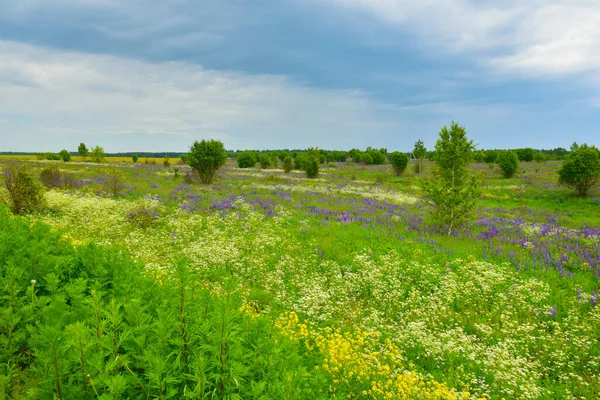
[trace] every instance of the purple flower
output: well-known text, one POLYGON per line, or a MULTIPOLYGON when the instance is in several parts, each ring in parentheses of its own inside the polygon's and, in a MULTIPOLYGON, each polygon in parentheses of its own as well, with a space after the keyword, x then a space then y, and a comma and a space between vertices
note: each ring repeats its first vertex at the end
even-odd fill
POLYGON ((552 318, 554 318, 556 314, 557 310, 555 305, 554 307, 552 307, 548 313, 548 315, 552 318))
POLYGON ((596 291, 591 293, 590 303, 592 307, 595 307, 597 305, 597 301, 598 291, 596 291))

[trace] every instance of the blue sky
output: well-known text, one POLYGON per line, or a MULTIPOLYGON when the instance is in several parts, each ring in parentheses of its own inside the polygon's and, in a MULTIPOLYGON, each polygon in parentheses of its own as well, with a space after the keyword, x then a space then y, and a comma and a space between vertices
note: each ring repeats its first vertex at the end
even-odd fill
POLYGON ((533 0, 493 2, 489 0, 219 0, 0 0, 0 151, 57 151, 63 148, 74 150, 80 142, 103 146, 106 151, 185 151, 194 140, 217 137, 230 149, 303 148, 314 146, 330 149, 364 148, 370 146, 409 151, 419 138, 432 148, 441 127, 456 119, 480 148, 567 147, 574 141, 600 145, 600 3, 593 0, 533 0))

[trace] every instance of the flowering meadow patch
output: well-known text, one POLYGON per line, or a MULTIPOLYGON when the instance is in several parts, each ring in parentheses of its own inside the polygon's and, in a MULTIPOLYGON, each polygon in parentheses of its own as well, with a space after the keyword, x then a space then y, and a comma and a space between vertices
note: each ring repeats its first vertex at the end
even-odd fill
MULTIPOLYGON (((313 380, 298 382, 296 398, 437 399, 590 399, 600 397, 600 309, 597 305, 599 266, 599 210, 593 200, 580 202, 585 211, 569 205, 577 199, 565 198, 562 208, 549 210, 546 196, 516 178, 509 184, 491 182, 484 190, 496 197, 484 197, 471 227, 446 238, 427 220, 427 208, 411 175, 376 184, 366 170, 341 165, 322 174, 320 181, 309 181, 296 174, 289 180, 281 170, 241 171, 230 166, 223 170, 216 185, 209 187, 179 182, 163 168, 139 165, 122 169, 129 192, 110 197, 98 193, 100 171, 94 168, 78 171, 78 180, 88 183, 77 189, 47 191, 48 209, 31 217, 28 223, 49 225, 64 245, 83 250, 96 245, 141 264, 138 274, 160 288, 180 293, 182 279, 187 279, 185 294, 200 290, 208 300, 236 296, 236 323, 271 326, 290 356, 283 361, 313 380), (346 177, 356 173, 360 179, 346 177)), ((245 386, 259 390, 260 380, 243 372, 239 388, 230 380, 234 392, 245 386)), ((125 375, 127 362, 117 365, 125 375)), ((245 336, 242 343, 258 345, 245 336)), ((107 374, 101 387, 109 388, 107 374)), ((28 298, 27 284, 20 291, 28 298)), ((373 174, 383 173, 379 165, 373 174)))

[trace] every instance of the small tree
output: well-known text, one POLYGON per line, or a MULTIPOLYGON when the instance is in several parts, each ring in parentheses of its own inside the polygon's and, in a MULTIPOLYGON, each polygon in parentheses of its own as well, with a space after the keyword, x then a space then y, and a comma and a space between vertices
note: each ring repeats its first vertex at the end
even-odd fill
POLYGON ((137 163, 137 162, 139 158, 137 154, 133 154, 132 157, 132 161, 133 163, 137 163))
POLYGON ((424 145, 424 143, 420 140, 419 140, 414 144, 413 154, 417 162, 415 166, 415 171, 416 173, 420 173, 424 170, 423 166, 423 162, 427 154, 427 150, 424 145))
POLYGON ((84 143, 80 143, 79 147, 78 148, 78 153, 85 161, 85 159, 88 155, 89 152, 86 145, 84 143))
POLYGON ((305 154, 306 154, 305 162, 303 167, 307 177, 313 179, 318 177, 320 164, 320 153, 318 148, 309 148, 305 154))
POLYGON ((433 172, 433 178, 428 180, 424 184, 424 189, 429 203, 434 206, 433 215, 434 220, 445 229, 447 234, 451 234, 458 227, 465 224, 468 216, 475 206, 480 194, 477 180, 467 167, 472 160, 474 147, 473 142, 467 138, 465 128, 452 121, 450 130, 445 125, 440 132, 435 147, 435 161, 436 165, 433 172))
POLYGON ((488 164, 493 163, 496 161, 497 155, 497 151, 495 150, 489 150, 485 151, 484 159, 483 161, 488 164))
POLYGON ((284 159, 283 164, 284 172, 287 173, 289 173, 293 168, 293 162, 291 157, 289 156, 288 156, 284 159))
POLYGON ((580 146, 574 143, 571 148, 571 153, 567 156, 558 172, 559 176, 559 183, 574 188, 580 197, 586 197, 600 182, 600 157, 598 149, 593 146, 589 146, 585 144, 580 146))
POLYGON ((546 156, 543 152, 539 151, 538 151, 534 153, 534 161, 538 162, 539 163, 546 161, 547 157, 546 156))
POLYGON ((68 162, 71 160, 71 156, 70 152, 65 149, 64 149, 59 152, 60 159, 61 158, 64 162, 68 162))
POLYGON ((163 158, 163 165, 166 169, 167 168, 170 166, 170 158, 166 153, 163 158))
POLYGON ((534 157, 534 150, 531 148, 525 148, 521 149, 517 149, 516 152, 518 156, 519 161, 529 162, 533 161, 534 157))
POLYGON ((105 155, 104 149, 100 146, 94 146, 89 154, 92 161, 96 163, 101 163, 104 161, 105 155))
POLYGON ((249 168, 254 167, 257 161, 257 158, 255 152, 251 151, 243 151, 237 158, 238 167, 241 168, 249 168))
POLYGON ((45 203, 43 186, 34 174, 22 167, 21 168, 9 167, 4 174, 4 184, 9 196, 7 204, 14 214, 19 214, 40 211, 45 207, 45 203))
POLYGON ((496 162, 500 168, 505 179, 506 178, 511 178, 515 174, 519 167, 519 159, 517 153, 513 151, 503 151, 498 154, 496 158, 496 162))
POLYGON ((396 151, 389 154, 389 159, 392 166, 396 175, 396 176, 400 176, 405 170, 407 166, 409 161, 409 157, 405 153, 396 151))
POLYGON ((225 163, 227 159, 227 153, 222 142, 217 140, 203 140, 201 142, 195 141, 190 148, 187 160, 191 168, 195 170, 200 180, 204 184, 210 184, 212 183, 217 172, 225 163))
POLYGON ((259 162, 262 169, 265 169, 270 167, 272 162, 271 158, 265 153, 261 153, 259 156, 259 162))

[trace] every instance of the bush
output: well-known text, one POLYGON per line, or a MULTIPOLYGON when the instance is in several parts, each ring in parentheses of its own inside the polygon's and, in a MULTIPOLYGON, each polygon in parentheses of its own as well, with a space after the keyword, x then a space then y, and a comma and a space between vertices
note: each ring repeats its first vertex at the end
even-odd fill
POLYGON ((534 150, 531 148, 525 148, 516 150, 518 157, 519 161, 529 162, 533 161, 534 157, 534 150))
POLYGON ((139 158, 137 154, 133 154, 132 157, 132 161, 133 163, 137 163, 137 162, 139 158))
POLYGON ((432 218, 443 228, 449 236, 456 228, 466 223, 469 215, 475 207, 480 194, 478 182, 466 166, 472 161, 474 146, 472 140, 468 140, 465 128, 453 122, 449 131, 445 125, 440 132, 435 147, 435 160, 436 164, 432 179, 427 180, 424 184, 424 188, 429 203, 434 206, 432 218))
POLYGON ((97 163, 101 163, 104 161, 105 155, 104 149, 100 146, 94 146, 89 154, 91 161, 97 163))
POLYGON ((580 197, 585 197, 594 190, 600 181, 600 157, 598 149, 593 146, 589 146, 585 144, 579 146, 575 142, 571 148, 571 153, 567 156, 558 172, 559 176, 559 183, 574 188, 580 197))
POLYGON ((370 153, 369 153, 366 152, 361 154, 359 159, 360 161, 361 162, 367 165, 373 164, 373 158, 370 153))
POLYGON ((62 186, 62 178, 60 170, 57 164, 53 165, 44 169, 40 173, 40 179, 43 185, 49 188, 58 188, 62 186))
POLYGON ((303 152, 304 153, 298 153, 294 159, 294 169, 300 170, 304 170, 305 169, 305 165, 307 162, 307 154, 303 152))
POLYGON ((61 158, 64 162, 68 162, 71 160, 71 156, 70 152, 65 149, 64 149, 59 152, 60 159, 61 158))
POLYGON ((487 150, 486 152, 485 150, 484 161, 484 162, 489 164, 495 162, 497 157, 497 151, 493 150, 487 150))
POLYGON ((515 174, 518 169, 519 165, 519 159, 517 153, 513 151, 502 151, 497 155, 496 162, 500 168, 504 177, 507 178, 511 178, 515 174))
POLYGON ((407 166, 409 161, 409 157, 404 153, 396 151, 389 154, 389 159, 392 166, 396 175, 396 176, 400 176, 405 170, 407 166))
POLYGON ((46 205, 42 184, 37 179, 33 173, 23 167, 17 168, 11 167, 4 171, 4 185, 8 193, 8 205, 14 214, 20 214, 41 211, 46 205))
POLYGON ((320 164, 320 151, 316 148, 309 148, 306 154, 306 161, 304 167, 305 172, 307 177, 313 179, 318 177, 320 164))
POLYGON ((386 160, 386 157, 384 153, 383 153, 379 150, 372 150, 370 151, 369 152, 369 156, 370 154, 372 160, 372 164, 380 165, 385 164, 386 160))
POLYGON ((289 173, 293 168, 293 162, 291 157, 289 156, 288 156, 284 159, 283 164, 284 172, 287 173, 289 173))
POLYGON ((218 171, 225 163, 227 159, 227 153, 221 141, 215 140, 203 140, 201 142, 195 141, 190 148, 190 152, 188 154, 188 160, 190 167, 196 171, 201 183, 206 184, 211 184, 214 180, 215 176, 218 171))
POLYGON ((255 152, 251 151, 243 151, 237 158, 237 163, 239 168, 250 168, 254 167, 257 161, 257 158, 255 152))
POLYGON ((545 154, 540 151, 536 151, 534 155, 534 161, 538 162, 539 163, 546 161, 547 158, 545 154))
POLYGON ((108 174, 104 176, 103 187, 103 192, 104 192, 114 197, 118 196, 121 192, 124 187, 124 181, 122 176, 115 169, 108 174))
POLYGON ((78 148, 78 155, 82 157, 85 160, 86 157, 88 156, 89 152, 86 145, 84 143, 80 143, 79 147, 78 148))
POLYGON ((261 166, 262 169, 265 169, 270 167, 272 162, 269 156, 265 153, 261 153, 259 156, 259 162, 261 166))
POLYGON ((170 166, 170 158, 169 156, 165 154, 163 158, 163 165, 166 169, 167 168, 170 166))

